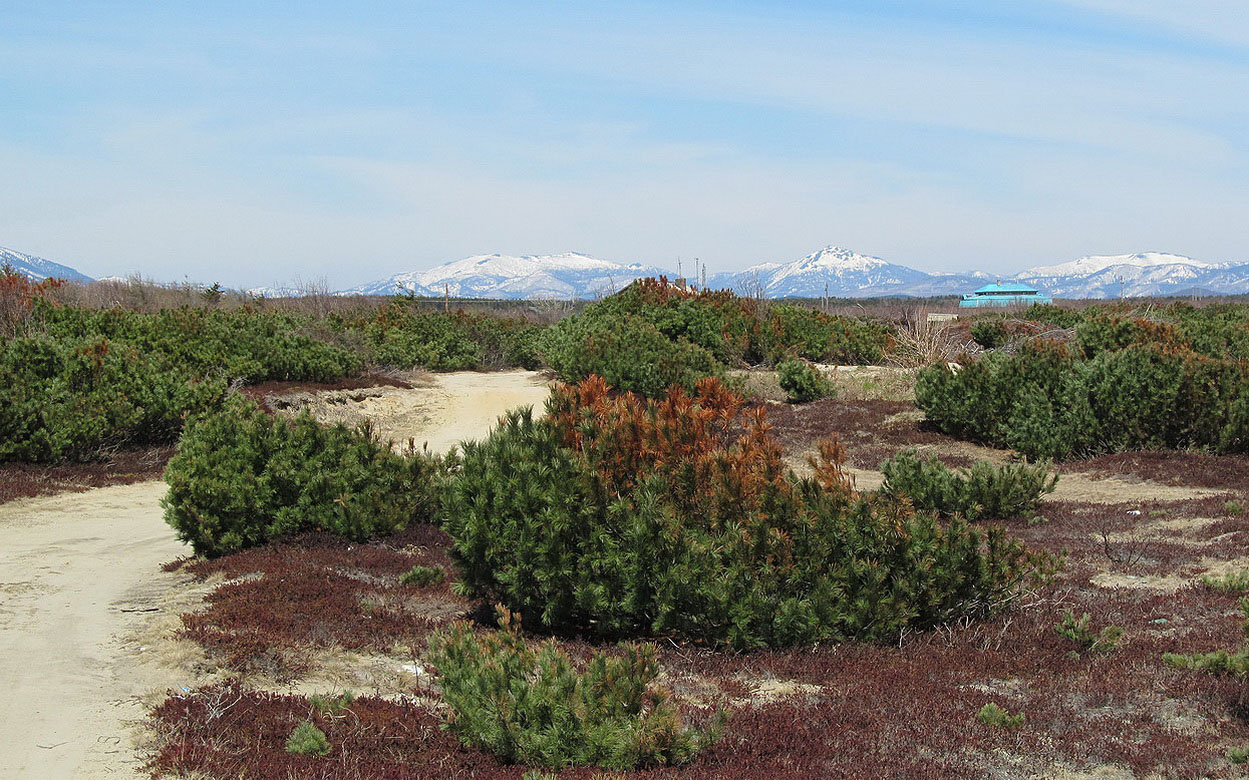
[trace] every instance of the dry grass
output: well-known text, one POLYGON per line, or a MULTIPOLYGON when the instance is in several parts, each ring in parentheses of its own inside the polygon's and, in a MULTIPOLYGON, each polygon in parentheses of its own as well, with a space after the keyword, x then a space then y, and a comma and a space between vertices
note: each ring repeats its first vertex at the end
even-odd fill
POLYGON ((959 354, 978 351, 978 345, 966 337, 961 328, 956 327, 956 323, 951 321, 927 322, 925 312, 912 309, 894 329, 895 346, 886 357, 890 364, 904 368, 917 369, 935 363, 953 361, 959 354))

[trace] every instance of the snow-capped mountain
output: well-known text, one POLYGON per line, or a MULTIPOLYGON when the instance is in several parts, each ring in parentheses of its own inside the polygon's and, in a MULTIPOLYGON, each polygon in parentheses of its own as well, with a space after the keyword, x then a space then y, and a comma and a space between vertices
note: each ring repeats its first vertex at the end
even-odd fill
POLYGON ((733 289, 741 294, 761 294, 770 298, 797 297, 813 298, 827 295, 835 297, 932 296, 965 292, 983 283, 987 274, 930 274, 847 249, 830 245, 793 262, 785 263, 765 263, 750 267, 741 272, 717 274, 708 280, 708 287, 733 289))
POLYGON ((474 256, 447 263, 425 271, 408 272, 339 292, 343 295, 386 295, 409 291, 418 296, 440 296, 447 292, 458 297, 517 299, 591 299, 616 292, 638 278, 672 274, 666 270, 637 264, 626 265, 574 252, 560 254, 514 256, 495 254, 474 256))
POLYGON ((1174 295, 1197 289, 1226 294, 1249 292, 1249 263, 1210 263, 1171 253, 1149 252, 1136 254, 1087 256, 1062 264, 1035 267, 1019 273, 1015 278, 1033 285, 1053 295, 1068 298, 1107 298, 1174 295))
POLYGON ((0 267, 7 265, 19 273, 24 275, 32 281, 42 281, 48 278, 57 278, 77 282, 91 282, 91 278, 72 268, 38 257, 0 247, 0 267))

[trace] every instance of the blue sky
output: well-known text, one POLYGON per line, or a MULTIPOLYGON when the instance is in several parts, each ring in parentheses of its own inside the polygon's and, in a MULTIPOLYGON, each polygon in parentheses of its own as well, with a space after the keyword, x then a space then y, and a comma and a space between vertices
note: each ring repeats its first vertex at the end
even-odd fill
POLYGON ((676 257, 699 257, 715 271, 796 258, 830 242, 925 270, 1010 272, 1089 254, 1169 250, 1212 261, 1249 259, 1249 5, 1241 0, 1054 0, 907 2, 408 3, 66 3, 5 0, 0 15, 0 244, 102 275, 138 273, 161 280, 219 281, 232 287, 322 279, 335 288, 474 254, 580 251, 613 260, 674 266, 676 257))

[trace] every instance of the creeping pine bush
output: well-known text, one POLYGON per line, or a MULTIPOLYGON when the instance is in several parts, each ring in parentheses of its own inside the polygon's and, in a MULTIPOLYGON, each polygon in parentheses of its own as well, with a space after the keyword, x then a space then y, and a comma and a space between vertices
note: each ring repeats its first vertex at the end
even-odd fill
POLYGON ((1242 593, 1249 592, 1249 570, 1240 570, 1225 573, 1222 577, 1213 577, 1209 575, 1203 575, 1200 581, 1206 588, 1225 593, 1242 593))
POLYGON ((344 318, 341 323, 345 329, 363 332, 372 362, 405 370, 417 367, 438 371, 493 369, 517 366, 537 369, 539 362, 533 350, 533 342, 541 327, 520 320, 458 311, 449 313, 415 311, 401 300, 379 309, 368 318, 344 318))
POLYGON ((593 375, 601 375, 614 386, 652 396, 661 395, 669 386, 678 385, 690 389, 702 378, 722 374, 723 367, 710 351, 682 337, 672 340, 647 320, 634 315, 597 315, 588 312, 564 318, 540 336, 538 349, 544 359, 561 378, 570 381, 579 381, 593 375))
POLYGON ((435 516, 439 461, 418 455, 405 457, 392 453, 387 445, 375 441, 367 429, 351 430, 341 425, 323 427, 306 413, 292 420, 267 415, 251 403, 235 399, 219 410, 200 417, 188 426, 165 473, 170 490, 162 502, 166 519, 182 540, 191 544, 197 554, 214 557, 261 544, 283 535, 320 530, 359 540, 394 532, 411 523, 429 521, 435 516))
POLYGON ((1222 453, 1249 453, 1249 361, 1206 357, 1188 350, 1151 343, 1100 352, 1090 359, 1064 345, 1033 341, 1012 355, 993 352, 953 373, 943 364, 921 370, 916 385, 916 403, 944 433, 1015 449, 1034 459, 1058 459, 1131 449, 1202 448, 1222 453))
POLYGON ((799 359, 791 359, 779 363, 777 367, 779 385, 786 393, 790 403, 801 403, 830 397, 836 394, 836 389, 832 381, 810 362, 799 359))
POLYGON ((306 331, 313 325, 311 317, 244 309, 228 311, 184 307, 145 314, 119 309, 95 310, 45 305, 37 307, 43 333, 54 339, 103 338, 124 343, 147 355, 158 356, 163 362, 194 378, 213 376, 250 383, 272 380, 330 381, 360 371, 362 360, 341 347, 316 339, 306 331))
POLYGON ((478 636, 469 624, 461 623, 430 638, 431 656, 443 697, 450 710, 448 725, 467 746, 484 748, 506 762, 553 768, 593 766, 622 770, 686 763, 720 736, 723 719, 718 717, 705 729, 684 728, 667 691, 653 684, 659 672, 654 645, 623 645, 618 656, 596 652, 579 673, 568 654, 549 639, 536 652, 528 647, 520 631, 519 618, 501 609, 501 630, 478 636))
POLYGON ((90 459, 103 448, 168 443, 176 438, 186 415, 219 405, 227 389, 222 379, 197 380, 167 363, 158 355, 146 353, 126 343, 95 337, 56 340, 43 336, 28 336, 0 342, 0 438, 0 461, 54 462, 69 459, 90 459))
POLYGON ((971 325, 971 334, 974 341, 984 349, 988 350, 1000 347, 1005 343, 1007 335, 1004 321, 1000 318, 995 317, 977 321, 971 325))
POLYGON ((142 314, 117 308, 103 311, 58 306, 38 294, 47 290, 30 284, 18 289, 12 306, 7 304, 11 276, 0 275, 0 375, 0 462, 15 460, 38 462, 90 459, 113 447, 164 444, 176 440, 186 418, 219 406, 230 383, 283 379, 332 380, 360 370, 361 361, 343 349, 317 340, 303 332, 308 319, 242 310, 230 312, 185 308, 142 314))
MULTIPOLYGON (((1186 654, 1164 653, 1163 658, 1164 662, 1173 667, 1229 674, 1242 678, 1249 676, 1249 643, 1233 651, 1222 649, 1207 653, 1186 654)), ((1240 607, 1245 619, 1243 626, 1244 632, 1249 639, 1249 598, 1241 598, 1240 607)))
POLYGON ((658 398, 674 383, 692 390, 697 379, 721 374, 727 366, 780 362, 795 356, 807 360, 850 364, 879 363, 891 342, 887 328, 880 323, 834 316, 792 304, 767 302, 740 297, 728 291, 698 291, 670 284, 665 279, 641 279, 617 294, 587 307, 583 313, 560 321, 537 338, 537 350, 545 361, 566 381, 579 381, 593 374, 604 377, 614 387, 658 398))
POLYGON ((443 567, 433 566, 415 565, 408 571, 401 575, 399 580, 401 584, 417 587, 426 587, 443 581, 447 575, 443 567))
POLYGON ((445 528, 453 538, 452 556, 460 572, 459 592, 500 602, 545 627, 575 629, 606 636, 669 635, 739 648, 792 645, 832 638, 894 639, 903 629, 935 626, 960 617, 982 615, 1011 598, 1036 561, 998 528, 972 529, 959 517, 944 525, 898 501, 865 499, 853 493, 840 466, 840 447, 826 441, 812 477, 800 479, 787 469, 761 409, 743 412, 743 399, 707 378, 691 393, 672 387, 660 401, 613 393, 596 377, 554 391, 541 421, 528 410, 511 413, 487 440, 465 446, 461 469, 450 479, 444 501, 445 528))
POLYGON ((1032 465, 1021 463, 997 465, 985 460, 978 461, 969 469, 950 470, 936 457, 924 459, 913 449, 908 449, 879 465, 886 478, 882 489, 887 495, 907 495, 917 509, 935 511, 946 516, 959 514, 970 520, 985 518, 1003 519, 1017 516, 1036 509, 1043 494, 1054 492, 1058 476, 1051 473, 1045 464, 1032 465))
MULTIPOLYGON (((1234 650, 1220 649, 1212 652, 1189 654, 1163 653, 1163 662, 1170 666, 1182 669, 1197 670, 1217 674, 1229 675, 1242 681, 1240 703, 1243 704, 1249 692, 1249 642, 1234 650)), ((1249 639, 1249 598, 1241 598, 1240 607, 1245 619, 1242 628, 1249 639)))

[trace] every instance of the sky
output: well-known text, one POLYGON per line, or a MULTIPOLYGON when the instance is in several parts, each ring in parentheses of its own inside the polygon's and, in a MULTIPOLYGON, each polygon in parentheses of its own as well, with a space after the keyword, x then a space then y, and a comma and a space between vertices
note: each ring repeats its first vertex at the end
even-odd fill
POLYGON ((1003 274, 1089 255, 1168 250, 1208 261, 1249 261, 1249 4, 1242 0, 993 0, 809 2, 474 2, 437 3, 75 2, 4 0, 0 19, 0 245, 102 276, 138 274, 161 281, 219 282, 231 287, 314 282, 336 289, 481 253, 538 254, 578 251, 608 260, 672 267, 697 256, 714 272, 795 259, 830 243, 930 272, 980 270, 1003 274))

